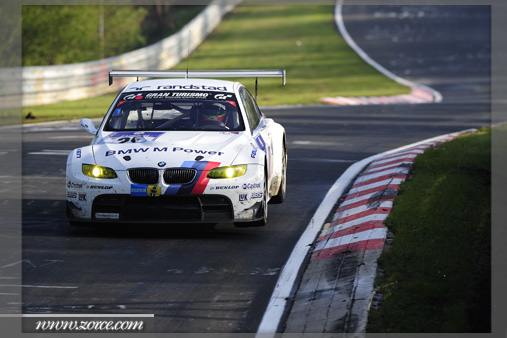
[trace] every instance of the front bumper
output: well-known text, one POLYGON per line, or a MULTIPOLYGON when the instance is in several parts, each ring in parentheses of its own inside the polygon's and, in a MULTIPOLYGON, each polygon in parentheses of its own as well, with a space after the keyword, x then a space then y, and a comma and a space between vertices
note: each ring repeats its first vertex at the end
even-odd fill
MULTIPOLYGON (((120 195, 111 194, 107 195, 100 195, 95 198, 92 205, 91 218, 86 221, 107 222, 132 222, 137 223, 141 222, 158 223, 199 223, 222 222, 230 222, 234 221, 234 209, 231 201, 227 196, 219 195, 181 196, 162 196, 158 198, 150 198, 138 197, 127 195, 120 195)), ((81 220, 73 216, 77 207, 72 203, 67 203, 67 217, 72 220, 81 220)))
POLYGON ((102 180, 86 177, 77 170, 71 170, 70 165, 67 169, 67 216, 71 221, 84 222, 141 223, 209 223, 232 222, 248 222, 262 219, 262 215, 259 211, 264 192, 262 183, 263 175, 263 168, 252 165, 244 176, 231 179, 209 179, 202 187, 202 192, 198 194, 189 193, 190 189, 186 189, 185 185, 177 186, 165 185, 161 182, 155 185, 145 185, 133 184, 129 179, 125 171, 117 171, 118 178, 106 180, 102 180), (157 193, 151 196, 146 193, 153 190, 157 193))

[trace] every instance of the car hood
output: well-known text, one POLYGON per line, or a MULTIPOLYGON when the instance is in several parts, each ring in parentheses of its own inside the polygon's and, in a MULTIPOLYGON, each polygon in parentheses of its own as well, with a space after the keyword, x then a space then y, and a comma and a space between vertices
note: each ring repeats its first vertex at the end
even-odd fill
POLYGON ((218 162, 222 165, 230 165, 244 146, 248 141, 248 135, 244 132, 199 132, 173 131, 171 132, 123 132, 103 133, 101 138, 92 145, 94 157, 97 164, 119 170, 140 167, 180 167, 188 165, 196 161, 205 161, 218 162))

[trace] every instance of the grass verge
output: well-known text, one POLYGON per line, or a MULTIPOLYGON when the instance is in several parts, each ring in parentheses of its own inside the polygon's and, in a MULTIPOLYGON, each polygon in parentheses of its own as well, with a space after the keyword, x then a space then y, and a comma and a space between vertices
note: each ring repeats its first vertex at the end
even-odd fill
POLYGON ((395 234, 392 246, 381 256, 379 263, 382 273, 377 277, 376 287, 383 295, 383 302, 378 310, 372 310, 369 315, 367 332, 443 332, 490 332, 491 266, 491 133, 489 129, 461 136, 434 149, 429 149, 415 159, 414 165, 415 171, 413 180, 404 182, 385 225, 395 234))
MULTIPOLYGON (((322 96, 356 96, 389 95, 408 93, 409 89, 385 77, 365 63, 344 41, 335 28, 333 14, 334 6, 327 5, 321 6, 300 5, 294 6, 252 6, 240 5, 224 19, 221 24, 191 56, 189 60, 189 69, 259 69, 282 68, 287 69, 287 86, 282 87, 280 79, 259 79, 259 102, 260 106, 273 105, 310 104, 317 103, 322 96)), ((31 111, 38 119, 24 121, 30 122, 87 117, 102 117, 113 100, 114 94, 89 99, 34 107, 25 107, 23 111, 24 117, 31 111)), ((253 92, 254 86, 254 79, 238 79, 253 92)), ((188 61, 184 60, 176 69, 186 69, 188 61)))

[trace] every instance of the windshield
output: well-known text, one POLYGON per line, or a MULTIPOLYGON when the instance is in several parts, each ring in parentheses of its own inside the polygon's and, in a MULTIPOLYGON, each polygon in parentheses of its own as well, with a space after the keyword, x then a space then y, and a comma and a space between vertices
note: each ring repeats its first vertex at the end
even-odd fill
POLYGON ((145 130, 181 130, 190 131, 194 130, 205 131, 244 131, 244 125, 241 115, 238 110, 235 96, 231 93, 216 92, 168 91, 159 91, 155 92, 123 93, 118 100, 104 127, 104 131, 145 130))

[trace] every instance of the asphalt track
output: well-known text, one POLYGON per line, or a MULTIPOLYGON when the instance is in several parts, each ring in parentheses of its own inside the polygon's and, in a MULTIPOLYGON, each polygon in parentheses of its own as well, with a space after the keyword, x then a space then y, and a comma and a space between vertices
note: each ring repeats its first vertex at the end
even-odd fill
MULTIPOLYGON (((89 143, 91 136, 77 127, 41 126, 24 128, 22 136, 22 204, 23 250, 22 305, 23 313, 84 314, 155 314, 155 328, 157 332, 221 333, 256 332, 280 272, 297 241, 329 188, 347 167, 359 160, 381 152, 434 136, 487 125, 490 121, 489 54, 489 12, 473 7, 437 7, 410 6, 396 7, 351 6, 344 9, 345 23, 352 37, 373 58, 398 75, 419 81, 440 91, 444 98, 441 104, 339 107, 321 105, 263 109, 266 114, 284 125, 287 131, 289 157, 287 199, 283 205, 270 205, 269 222, 265 228, 235 229, 229 224, 220 224, 214 229, 191 226, 167 226, 109 227, 104 229, 70 228, 64 216, 66 152, 89 143), (456 32, 468 39, 456 39, 456 32)), ((2 295, 0 307, 3 314, 14 309, 7 295, 2 295)), ((9 277, 9 263, 2 264, 3 277, 9 277)), ((9 132, 1 131, 1 142, 8 142, 9 132)))

